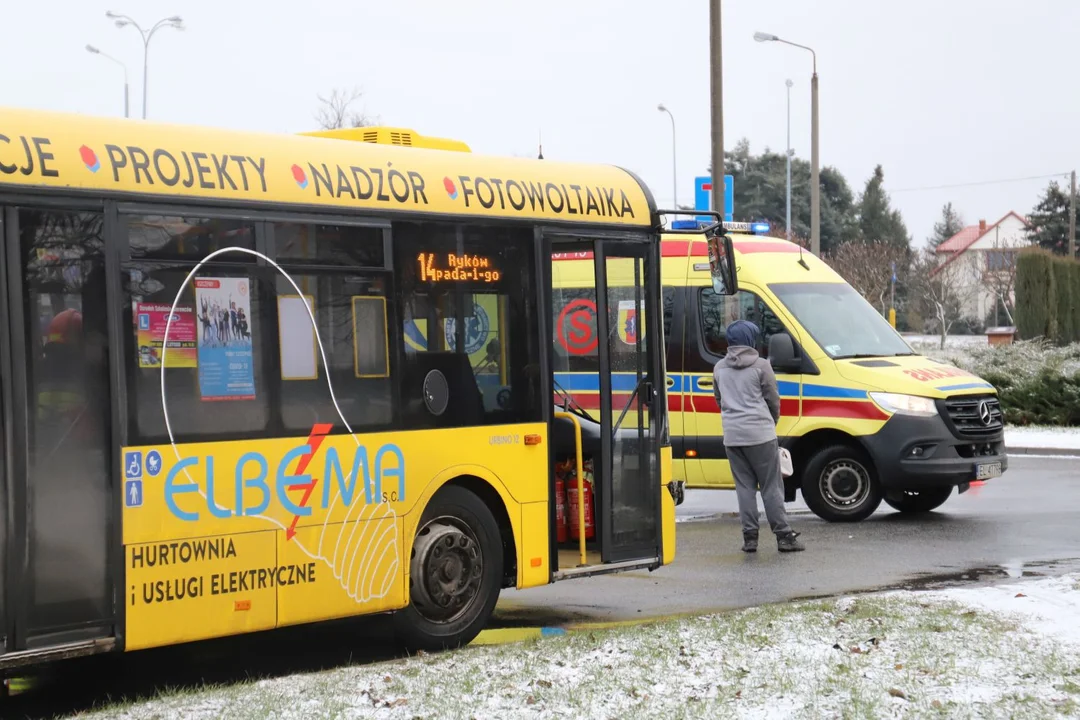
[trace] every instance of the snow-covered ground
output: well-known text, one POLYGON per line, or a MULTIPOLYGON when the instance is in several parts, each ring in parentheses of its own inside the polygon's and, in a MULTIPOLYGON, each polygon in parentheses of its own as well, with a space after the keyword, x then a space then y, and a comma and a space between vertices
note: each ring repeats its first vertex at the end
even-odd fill
MULTIPOLYGON (((946 349, 963 348, 988 345, 988 339, 986 335, 949 335, 946 339, 946 349)), ((913 349, 919 351, 932 348, 936 349, 940 347, 940 335, 920 335, 903 333, 903 337, 913 349)))
POLYGON ((1070 450, 1080 450, 1080 427, 1007 427, 1005 434, 1006 447, 1019 448, 1070 450))
POLYGON ((763 607, 699 618, 571 633, 562 637, 498 646, 474 647, 455 652, 195 691, 168 692, 148 702, 107 706, 87 716, 95 718, 384 718, 866 718, 1050 718, 1080 716, 1080 574, 992 587, 915 592, 905 591, 763 607))

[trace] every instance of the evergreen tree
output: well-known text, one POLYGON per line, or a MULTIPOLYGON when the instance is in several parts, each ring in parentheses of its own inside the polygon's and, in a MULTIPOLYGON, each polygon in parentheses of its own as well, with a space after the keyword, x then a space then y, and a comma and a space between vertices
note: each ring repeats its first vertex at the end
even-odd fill
POLYGON ((858 239, 864 242, 880 242, 907 249, 910 245, 910 237, 900 212, 891 208, 889 198, 883 187, 884 177, 882 166, 877 165, 858 202, 858 239))
POLYGON ((1068 191, 1060 187, 1056 181, 1051 181, 1029 216, 1029 237, 1041 247, 1056 254, 1067 255, 1069 218, 1069 196, 1068 191))
MULTIPOLYGON (((734 218, 740 221, 767 220, 780 237, 784 235, 786 219, 786 159, 784 153, 774 152, 767 148, 759 155, 752 154, 749 141, 742 138, 731 151, 725 152, 725 172, 734 178, 734 218)), ((831 252, 843 243, 855 239, 858 234, 854 196, 846 179, 837 169, 826 166, 820 172, 821 245, 823 253, 831 252)), ((796 157, 792 157, 792 234, 794 240, 809 244, 811 220, 810 185, 811 171, 809 161, 796 157)))
POLYGON ((943 205, 941 219, 933 225, 933 232, 928 241, 931 247, 936 248, 949 239, 964 229, 965 225, 960 213, 954 209, 952 203, 950 202, 943 205))

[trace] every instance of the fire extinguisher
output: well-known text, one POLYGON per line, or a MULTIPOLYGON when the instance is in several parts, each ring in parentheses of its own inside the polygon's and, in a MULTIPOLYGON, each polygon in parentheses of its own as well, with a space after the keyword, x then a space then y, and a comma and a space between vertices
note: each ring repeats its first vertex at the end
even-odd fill
POLYGON ((561 474, 557 473, 555 484, 556 508, 556 535, 558 543, 563 543, 567 541, 566 495, 564 482, 561 474))
MULTIPOLYGON (((592 479, 589 462, 585 465, 584 478, 582 497, 585 519, 585 538, 590 539, 594 537, 595 532, 594 528, 592 479)), ((568 501, 570 520, 570 535, 572 539, 579 540, 579 525, 578 488, 575 474, 573 479, 570 483, 568 494, 568 501)))

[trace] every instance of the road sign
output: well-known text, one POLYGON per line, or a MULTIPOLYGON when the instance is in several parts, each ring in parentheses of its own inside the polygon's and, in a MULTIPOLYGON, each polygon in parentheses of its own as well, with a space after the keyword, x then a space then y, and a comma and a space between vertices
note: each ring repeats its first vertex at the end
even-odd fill
MULTIPOLYGON (((712 178, 708 176, 695 177, 695 210, 712 210, 712 178)), ((724 179, 725 215, 725 222, 733 222, 733 176, 726 174, 724 179)), ((708 221, 709 217, 699 217, 700 220, 708 221)))

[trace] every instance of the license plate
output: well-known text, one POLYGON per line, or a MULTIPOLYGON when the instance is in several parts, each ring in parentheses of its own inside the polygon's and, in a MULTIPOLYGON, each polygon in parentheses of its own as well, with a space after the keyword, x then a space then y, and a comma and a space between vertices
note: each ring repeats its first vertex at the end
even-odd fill
POLYGON ((998 477, 1002 475, 1002 469, 1000 461, 992 463, 976 464, 976 480, 984 480, 998 477))

